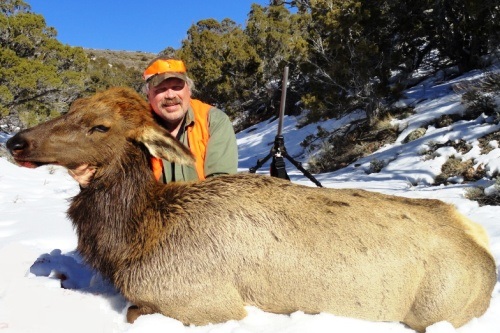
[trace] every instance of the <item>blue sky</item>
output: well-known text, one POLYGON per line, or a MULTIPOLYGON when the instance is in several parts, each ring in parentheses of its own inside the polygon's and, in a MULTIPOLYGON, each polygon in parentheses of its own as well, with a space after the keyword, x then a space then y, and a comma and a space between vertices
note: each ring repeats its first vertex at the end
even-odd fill
POLYGON ((65 44, 87 48, 135 51, 158 53, 169 46, 179 48, 190 26, 202 19, 211 18, 219 20, 229 18, 244 27, 252 3, 257 3, 263 6, 267 6, 270 0, 189 0, 173 1, 165 0, 161 1, 115 0, 25 0, 31 7, 33 12, 43 15, 48 26, 54 27, 58 31, 57 39, 65 44))

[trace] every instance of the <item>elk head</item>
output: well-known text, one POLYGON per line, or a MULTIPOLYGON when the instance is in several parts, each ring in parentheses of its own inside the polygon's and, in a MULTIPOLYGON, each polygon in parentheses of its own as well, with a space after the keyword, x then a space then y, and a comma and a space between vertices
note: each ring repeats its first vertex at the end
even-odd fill
POLYGON ((116 156, 120 156, 131 142, 143 143, 153 156, 165 159, 176 163, 187 164, 193 163, 193 158, 190 152, 155 121, 149 105, 141 96, 131 89, 116 87, 96 94, 90 97, 76 100, 71 106, 69 112, 59 117, 18 133, 7 141, 7 147, 17 163, 26 167, 37 167, 41 165, 50 164, 60 165, 72 169, 84 164, 99 168, 110 163, 116 156))

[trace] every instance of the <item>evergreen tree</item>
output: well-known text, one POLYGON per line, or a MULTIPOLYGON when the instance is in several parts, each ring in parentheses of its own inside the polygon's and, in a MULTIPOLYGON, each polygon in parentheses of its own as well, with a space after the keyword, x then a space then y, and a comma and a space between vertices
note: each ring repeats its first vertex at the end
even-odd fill
MULTIPOLYGON (((385 0, 374 1, 352 0, 271 0, 268 7, 253 4, 244 30, 229 18, 219 21, 212 19, 202 20, 190 27, 180 49, 167 48, 161 53, 182 58, 186 63, 198 89, 196 96, 223 109, 233 118, 246 119, 237 129, 277 114, 280 101, 282 72, 285 66, 290 67, 286 110, 288 114, 297 114, 306 109, 309 121, 339 116, 357 109, 365 110, 370 119, 375 119, 384 102, 390 101, 390 92, 396 93, 406 87, 415 71, 421 68, 436 70, 444 67, 455 66, 462 72, 483 66, 483 56, 498 51, 500 40, 500 7, 497 0, 439 0, 435 1, 385 0)), ((88 58, 83 48, 66 46, 57 41, 57 32, 46 24, 43 16, 32 13, 29 5, 22 0, 5 0, 0 3, 0 117, 21 117, 25 126, 42 121, 66 111, 70 102, 83 95, 117 85, 128 85, 140 90, 142 83, 139 70, 92 55, 88 58)))
POLYGON ((244 34, 242 29, 229 19, 225 19, 220 22, 214 19, 206 19, 198 22, 188 30, 188 37, 183 42, 178 54, 186 63, 188 70, 195 81, 197 89, 197 96, 207 102, 219 106, 232 116, 241 111, 245 101, 250 98, 251 92, 260 74, 260 59, 244 34))
POLYGON ((252 112, 249 116, 251 121, 257 121, 263 118, 278 114, 282 86, 280 82, 285 65, 289 67, 289 81, 286 110, 287 114, 296 114, 300 112, 298 102, 303 91, 303 86, 305 78, 299 67, 307 53, 307 43, 304 37, 304 31, 300 30, 301 25, 298 23, 299 17, 293 14, 286 8, 284 3, 276 1, 266 8, 256 4, 252 5, 245 32, 260 58, 262 62, 262 77, 254 91, 254 98, 250 104, 252 112))
POLYGON ((387 32, 383 30, 376 31, 371 29, 375 26, 383 27, 378 21, 382 21, 378 4, 374 6, 371 2, 366 2, 359 0, 319 0, 315 1, 296 1, 303 23, 308 28, 308 58, 301 66, 302 70, 309 74, 309 91, 303 97, 303 101, 310 110, 309 117, 312 122, 324 117, 335 117, 359 109, 366 110, 370 118, 375 117, 377 112, 380 92, 388 80, 390 66, 383 53, 391 46, 386 41, 387 32))
POLYGON ((497 0, 442 0, 438 1, 433 1, 430 7, 431 13, 428 26, 431 37, 434 37, 436 45, 440 55, 449 59, 454 64, 458 66, 460 73, 482 66, 481 57, 498 49, 499 36, 500 32, 500 6, 497 0))
POLYGON ((88 58, 90 58, 86 72, 85 94, 92 94, 98 91, 101 91, 114 86, 126 86, 131 87, 140 93, 144 84, 141 71, 132 67, 127 67, 121 63, 110 63, 110 61, 105 58, 95 56, 91 51, 88 58))
POLYGON ((9 115, 21 118, 24 126, 32 125, 57 115, 66 110, 68 104, 77 97, 85 82, 85 71, 87 64, 87 57, 81 48, 73 48, 63 45, 56 40, 56 31, 52 28, 47 27, 43 16, 31 13, 29 5, 19 0, 5 0, 0 5, 0 115, 4 117, 9 115))

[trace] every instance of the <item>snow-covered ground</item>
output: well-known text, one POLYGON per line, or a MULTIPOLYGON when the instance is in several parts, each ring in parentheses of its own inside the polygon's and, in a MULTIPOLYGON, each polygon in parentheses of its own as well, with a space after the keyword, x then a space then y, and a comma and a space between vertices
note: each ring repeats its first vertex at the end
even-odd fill
MULTIPOLYGON (((176 320, 159 315, 142 316, 132 325, 125 323, 126 302, 112 287, 84 265, 75 250, 77 241, 70 222, 65 215, 69 199, 79 191, 78 187, 63 168, 47 166, 36 169, 23 169, 0 157, 0 332, 34 332, 38 333, 73 332, 93 333, 98 332, 184 332, 188 333, 319 332, 414 332, 400 323, 377 323, 325 314, 309 315, 299 312, 288 315, 271 314, 248 306, 249 315, 244 320, 200 327, 186 327, 176 320)), ((395 144, 387 145, 375 153, 341 170, 315 176, 324 187, 359 188, 407 197, 422 198, 435 198, 454 204, 462 213, 484 226, 490 237, 492 251, 496 261, 500 264, 500 207, 494 206, 479 207, 477 203, 464 198, 465 189, 472 185, 429 186, 448 156, 452 155, 473 158, 484 166, 489 174, 500 170, 500 149, 495 141, 490 144, 494 147, 487 155, 480 155, 476 139, 484 134, 499 130, 500 126, 486 122, 482 117, 471 121, 462 121, 445 128, 429 128, 424 137, 406 144, 401 143, 411 130, 442 114, 459 112, 462 108, 459 97, 450 87, 460 80, 474 79, 483 74, 477 71, 450 82, 435 84, 433 80, 425 81, 407 92, 407 99, 401 102, 415 105, 417 113, 398 122, 402 132, 395 144), (451 139, 465 139, 475 147, 463 156, 450 147, 440 148, 433 159, 426 159, 422 154, 428 147, 429 142, 444 142, 451 139), (380 173, 366 173, 372 160, 384 161, 386 165, 380 173)), ((276 136, 277 120, 260 124, 238 134, 241 171, 246 171, 269 152, 276 136)), ((491 333, 500 331, 500 282, 493 293, 490 307, 484 315, 457 329, 444 322, 435 324, 426 330, 431 333, 472 332, 491 333)), ((296 129, 297 118, 287 116, 284 120, 285 145, 289 154, 299 160, 306 160, 299 144, 306 136, 317 131, 317 124, 296 129)), ((286 161, 287 169, 292 181, 309 186, 315 186, 290 163, 286 161)), ((325 122, 320 125, 329 131, 342 125, 345 119, 325 122)), ((484 180, 474 184, 486 187, 494 185, 484 180)), ((258 171, 268 173, 268 163, 258 171)), ((0 134, 0 142, 5 142, 8 136, 0 134)))

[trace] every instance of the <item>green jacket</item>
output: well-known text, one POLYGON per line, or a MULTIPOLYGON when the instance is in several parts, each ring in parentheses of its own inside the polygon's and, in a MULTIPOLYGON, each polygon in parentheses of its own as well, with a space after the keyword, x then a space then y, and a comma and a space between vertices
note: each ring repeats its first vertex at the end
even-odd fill
MULTIPOLYGON (((213 107, 209 111, 208 119, 209 139, 207 146, 204 169, 206 178, 207 177, 223 174, 232 174, 237 172, 238 158, 238 152, 234 130, 229 118, 224 112, 217 108, 213 107)), ((190 165, 180 165, 163 160, 163 174, 160 180, 167 183, 173 181, 182 181, 197 180, 198 176, 195 167, 190 165)), ((187 128, 193 125, 194 121, 193 109, 190 107, 187 112, 183 130, 181 132, 179 139, 185 146, 189 147, 188 141, 187 128)))

